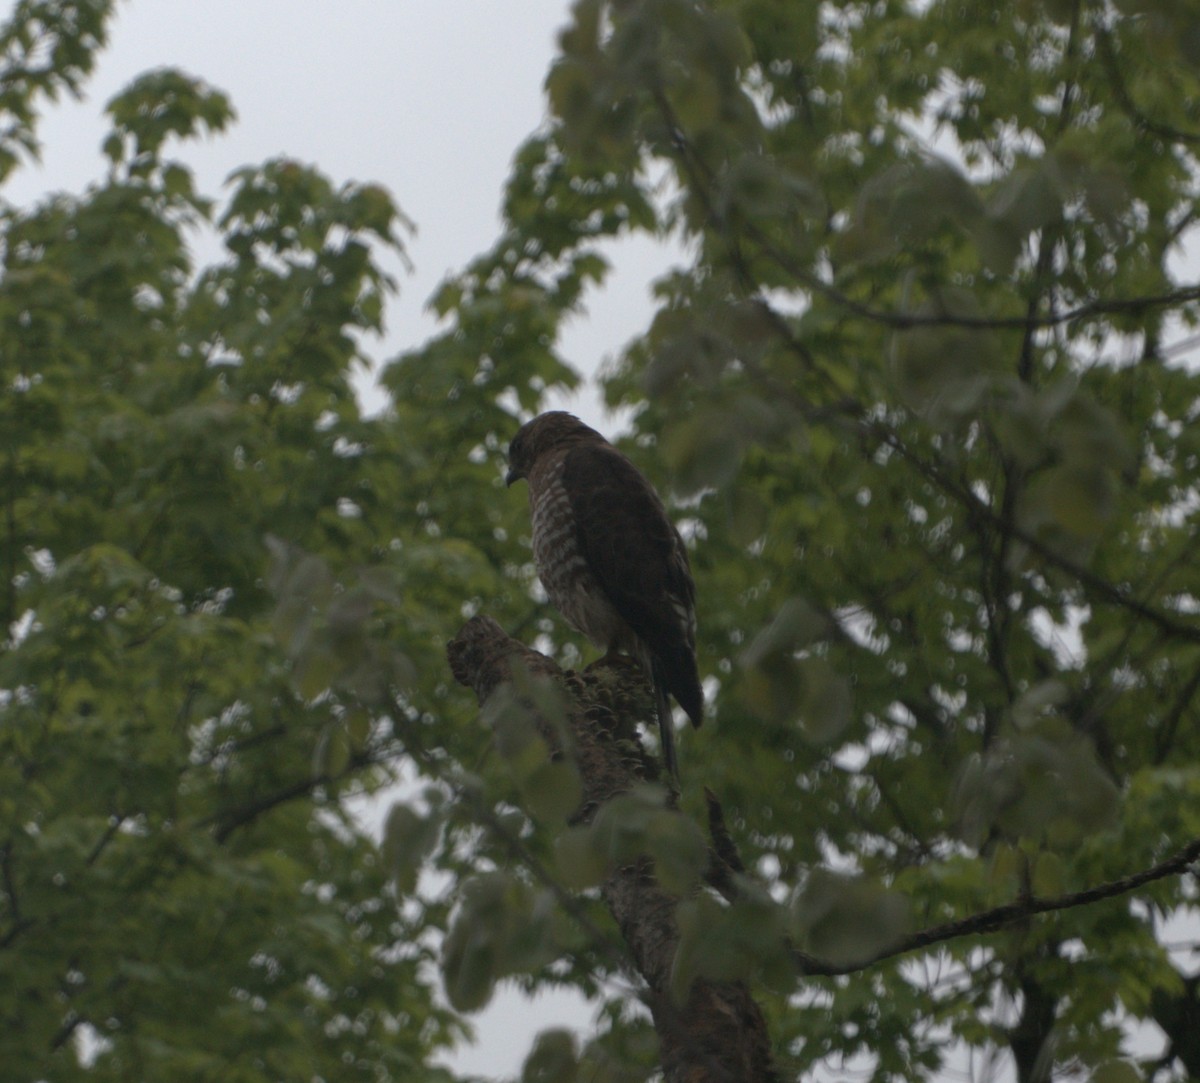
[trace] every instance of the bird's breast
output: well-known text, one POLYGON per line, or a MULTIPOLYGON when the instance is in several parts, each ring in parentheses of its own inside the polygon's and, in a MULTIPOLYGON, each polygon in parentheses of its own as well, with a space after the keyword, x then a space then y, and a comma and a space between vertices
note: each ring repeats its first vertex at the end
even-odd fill
POLYGON ((538 576, 551 601, 569 623, 598 646, 608 649, 626 637, 626 624, 602 592, 579 547, 577 529, 568 492, 562 478, 564 463, 560 459, 530 486, 532 544, 538 576))

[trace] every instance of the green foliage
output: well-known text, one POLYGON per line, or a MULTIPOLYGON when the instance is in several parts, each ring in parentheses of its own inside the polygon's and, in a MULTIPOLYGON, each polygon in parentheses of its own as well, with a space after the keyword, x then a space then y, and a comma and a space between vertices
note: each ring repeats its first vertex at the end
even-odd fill
POLYGON ((911 925, 907 900, 898 893, 890 892, 867 880, 815 869, 807 878, 793 901, 791 917, 792 934, 798 946, 835 966, 849 966, 867 960, 894 947, 911 925))
MULTIPOLYGON (((774 0, 622 4, 579 0, 546 84, 555 122, 516 159, 513 190, 564 183, 578 228, 674 230, 688 261, 656 284, 657 314, 606 379, 609 402, 635 413, 630 452, 685 503, 699 588, 702 670, 715 679, 715 726, 685 743, 685 776, 719 793, 748 861, 778 898, 794 897, 786 934, 821 961, 853 968, 887 951, 903 933, 1036 895, 1069 893, 1153 865, 1197 835, 1161 787, 1192 787, 1196 761, 1195 494, 1194 371, 1173 359, 1171 337, 1200 319, 1197 290, 1176 250, 1191 241, 1199 174, 1195 18, 1188 5, 1017 4, 983 18, 970 3, 787 4, 774 0), (612 194, 638 192, 654 216, 610 216, 612 194)), ((877 1078, 928 1078, 969 1048, 1014 1055, 1030 1031, 1060 1065, 1115 1079, 1135 1070, 1120 1054, 1124 1021, 1167 1017, 1149 1004, 1181 995, 1180 973, 1143 914, 1189 911, 1185 882, 1168 876, 1128 898, 1027 922, 1008 933, 952 939, 926 955, 954 978, 941 985, 921 967, 891 963, 798 992, 770 963, 782 954, 779 906, 745 914, 702 893, 681 902, 677 988, 700 975, 764 979, 782 1063, 799 1072, 827 1057, 869 1054, 877 1078)), ((576 887, 596 883, 612 861, 653 850, 654 806, 632 796, 557 843, 560 874, 576 887)), ((563 250, 565 195, 543 210, 510 202, 509 226, 533 253, 551 235, 560 265, 595 247, 592 230, 563 250)), ((459 291, 444 310, 469 337, 478 297, 459 291)), ((523 278, 492 261, 487 296, 500 300, 523 278)))
POLYGON ((646 855, 654 860, 656 880, 665 890, 682 896, 692 893, 701 880, 707 860, 706 842, 695 822, 666 805, 666 793, 657 786, 644 786, 606 802, 590 825, 560 835, 557 841, 557 855, 560 869, 567 881, 577 888, 599 883, 609 873, 646 855))
POLYGON ((446 936, 442 954, 442 968, 446 993, 452 1005, 461 1010, 476 1010, 487 1003, 498 980, 506 975, 531 969, 554 958, 558 945, 553 933, 554 901, 548 893, 532 893, 514 877, 497 871, 468 879, 461 884, 458 910, 446 936))
MULTIPOLYGON (((1196 913, 1184 876, 1154 877, 1130 893, 928 943, 893 959, 906 936, 1028 899, 1066 895, 1154 866, 1200 834, 1196 371, 1173 338, 1200 322, 1200 296, 1177 252, 1194 241, 1200 89, 1196 18, 1189 4, 1023 2, 980 14, 978 5, 577 0, 546 85, 553 116, 514 156, 500 239, 432 298, 445 329, 386 366, 387 413, 363 418, 353 390, 362 333, 380 329, 407 223, 386 192, 283 159, 240 170, 220 207, 197 190, 177 148, 233 119, 223 94, 175 71, 152 72, 111 101, 107 177, 83 193, 4 210, 0 319, 5 644, 0 652, 0 992, 4 1065, 15 1078, 450 1078, 432 1063, 504 980, 531 990, 572 984, 598 1006, 595 1035, 542 1034, 522 1069, 523 1080, 644 1080, 657 1069, 653 1029, 628 992, 628 966, 597 890, 612 869, 643 860, 680 902, 672 990, 681 1001, 697 978, 749 980, 765 1008, 784 1075, 863 1057, 875 1079, 929 1079, 971 1053, 1110 1081, 1200 1071, 1186 1024, 1196 985, 1160 935, 1163 916, 1196 913), (582 792, 563 743, 562 698, 530 676, 490 701, 481 726, 445 671, 444 644, 465 617, 484 610, 521 636, 576 658, 533 590, 526 508, 502 487, 500 462, 517 420, 578 379, 558 350, 559 329, 608 273, 606 242, 635 231, 682 240, 686 262, 655 285, 656 315, 607 374, 605 394, 634 417, 627 447, 687 518, 700 599, 700 665, 713 691, 713 723, 685 739, 682 810, 653 787, 611 801, 588 826, 564 827, 582 792), (717 792, 746 868, 727 899, 709 891, 700 784, 717 792), (1167 1059, 1135 1065, 1122 1028, 1156 1020, 1172 1044, 1167 1059), (375 840, 352 813, 360 800, 413 775, 375 840), (194 228, 217 231, 223 255, 198 268, 186 241, 194 228)), ((21 2, 0 33, 0 178, 34 150, 37 102, 79 88, 104 37, 110 5, 21 2)))
POLYGON ((524 1064, 521 1079, 523 1083, 572 1083, 579 1078, 578 1056, 574 1037, 568 1032, 557 1030, 542 1032, 536 1039, 534 1046, 524 1064))
POLYGON ((44 100, 53 101, 64 91, 77 95, 93 68, 97 54, 106 41, 108 25, 116 5, 110 0, 19 0, 0 30, 0 104, 6 118, 0 133, 0 180, 6 179, 20 163, 23 156, 36 156, 39 148, 35 130, 39 103, 44 100))
POLYGON ((699 978, 722 981, 760 978, 784 989, 790 984, 793 971, 790 958, 786 913, 766 893, 747 883, 746 888, 731 905, 725 906, 708 894, 699 894, 680 903, 677 914, 680 937, 672 974, 672 990, 677 1000, 684 1001, 693 981, 699 978))
MULTIPOLYGON (((449 1079, 428 1060, 462 1034, 462 1023, 433 1000, 424 910, 398 907, 395 884, 407 888, 404 859, 431 851, 438 837, 404 838, 394 815, 389 848, 380 849, 347 804, 394 779, 400 751, 398 698, 415 691, 416 665, 440 657, 448 610, 428 571, 445 560, 457 608, 468 568, 488 565, 468 544, 427 552, 425 538, 393 511, 415 502, 389 425, 361 418, 350 381, 361 331, 378 329, 390 281, 378 264, 383 248, 399 249, 406 223, 384 191, 370 186, 335 186, 316 170, 286 161, 240 172, 220 216, 169 152, 197 135, 220 131, 233 116, 225 96, 173 70, 147 74, 110 102, 109 175, 84 193, 4 210, 0 312, 0 427, 4 433, 0 685, 0 1012, 5 1075, 14 1079, 449 1079), (195 228, 217 230, 228 255, 214 266, 195 268, 187 239, 195 228)), ((35 142, 36 100, 78 87, 104 37, 110 4, 19 3, 3 29, 3 173, 35 142)))

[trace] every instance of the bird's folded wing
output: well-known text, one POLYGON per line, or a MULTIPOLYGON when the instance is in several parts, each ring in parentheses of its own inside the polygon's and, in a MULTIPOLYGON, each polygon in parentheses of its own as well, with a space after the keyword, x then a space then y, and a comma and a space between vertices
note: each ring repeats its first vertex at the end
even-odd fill
POLYGON ((578 548, 607 598, 633 631, 655 652, 670 655, 694 642, 695 590, 684 545, 654 489, 629 460, 609 446, 581 446, 568 452, 561 481, 566 489, 575 525, 578 548))

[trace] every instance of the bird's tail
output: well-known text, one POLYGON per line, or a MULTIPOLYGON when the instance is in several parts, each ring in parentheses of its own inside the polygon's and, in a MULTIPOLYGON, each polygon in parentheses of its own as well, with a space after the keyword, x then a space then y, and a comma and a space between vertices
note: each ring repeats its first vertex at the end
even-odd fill
POLYGON ((671 784, 678 788, 680 780, 675 745, 675 737, 672 713, 666 686, 659 664, 655 661, 651 667, 659 726, 663 761, 671 784))

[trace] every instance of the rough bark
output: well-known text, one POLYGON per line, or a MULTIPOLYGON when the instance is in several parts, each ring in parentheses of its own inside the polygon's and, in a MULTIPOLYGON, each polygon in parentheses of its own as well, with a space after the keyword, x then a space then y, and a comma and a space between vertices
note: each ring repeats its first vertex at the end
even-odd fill
MULTIPOLYGON (((644 858, 610 873, 602 887, 602 896, 629 950, 631 970, 640 976, 660 1041, 662 1065, 667 1083, 774 1083, 778 1079, 771 1061, 769 1037, 763 1016, 745 983, 695 981, 685 1002, 678 1004, 671 992, 671 971, 679 936, 675 913, 678 899, 657 885, 651 860, 644 858)), ((637 666, 602 660, 581 674, 564 674, 552 660, 509 637, 497 623, 483 616, 471 619, 447 647, 454 678, 475 692, 480 705, 521 671, 558 680, 567 697, 567 732, 581 776, 584 796, 572 822, 588 823, 605 803, 640 782, 659 778, 657 763, 644 750, 637 734, 638 723, 653 723, 653 701, 637 666)), ((563 741, 556 720, 539 719, 533 721, 554 749, 563 741)))

